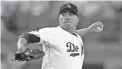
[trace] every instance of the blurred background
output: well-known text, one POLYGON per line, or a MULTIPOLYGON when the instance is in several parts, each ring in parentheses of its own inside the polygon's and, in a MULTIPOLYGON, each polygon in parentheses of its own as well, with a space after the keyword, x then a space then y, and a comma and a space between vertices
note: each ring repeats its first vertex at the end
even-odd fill
MULTIPOLYGON (((1 69, 36 69, 40 69, 41 65, 41 62, 43 58, 39 60, 36 60, 25 62, 20 63, 12 61, 10 60, 14 59, 14 55, 17 50, 17 42, 19 35, 21 35, 23 33, 28 32, 32 30, 36 30, 40 28, 49 27, 54 27, 58 26, 58 17, 59 7, 65 3, 70 2, 78 6, 80 15, 79 14, 80 20, 80 24, 79 24, 77 29, 84 28, 88 27, 89 26, 93 23, 97 21, 100 21, 104 23, 104 30, 100 33, 90 33, 86 35, 83 37, 85 52, 85 58, 84 62, 83 69, 122 69, 122 1, 89 1, 85 0, 87 1, 1 1, 1 26, 1 69)), ((39 48, 41 51, 41 48, 37 45, 38 46, 32 45, 29 46, 32 48, 39 48)))

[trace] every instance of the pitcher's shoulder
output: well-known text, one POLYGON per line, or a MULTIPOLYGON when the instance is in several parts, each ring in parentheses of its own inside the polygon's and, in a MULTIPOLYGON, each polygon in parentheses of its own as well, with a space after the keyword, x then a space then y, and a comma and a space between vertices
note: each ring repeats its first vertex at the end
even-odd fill
POLYGON ((36 30, 40 32, 43 31, 52 31, 58 28, 59 27, 47 27, 43 28, 36 30))

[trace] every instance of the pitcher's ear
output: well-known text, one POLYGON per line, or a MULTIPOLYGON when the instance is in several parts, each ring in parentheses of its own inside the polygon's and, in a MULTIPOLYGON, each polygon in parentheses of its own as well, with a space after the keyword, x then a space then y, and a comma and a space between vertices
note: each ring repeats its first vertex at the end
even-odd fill
POLYGON ((60 18, 61 14, 58 14, 58 18, 60 18))

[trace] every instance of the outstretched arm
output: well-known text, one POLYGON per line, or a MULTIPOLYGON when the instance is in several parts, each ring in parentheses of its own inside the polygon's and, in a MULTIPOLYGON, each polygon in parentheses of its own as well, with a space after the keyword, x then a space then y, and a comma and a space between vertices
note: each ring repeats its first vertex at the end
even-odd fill
POLYGON ((77 30, 77 33, 82 37, 88 33, 90 32, 89 28, 83 28, 85 29, 81 29, 77 30))
POLYGON ((45 55, 45 53, 44 52, 39 50, 40 49, 32 49, 26 48, 26 45, 29 43, 36 43, 40 42, 40 37, 37 36, 33 34, 29 33, 25 33, 23 34, 19 37, 18 44, 18 50, 15 55, 15 60, 22 61, 27 61, 35 59, 39 59, 45 55))
POLYGON ((29 43, 35 43, 40 42, 40 37, 34 35, 34 34, 29 33, 25 33, 20 36, 17 44, 18 48, 18 53, 24 52, 26 49, 26 45, 29 43))
POLYGON ((90 26, 87 28, 77 30, 77 33, 82 37, 90 32, 101 32, 103 30, 103 26, 104 26, 102 22, 96 22, 94 23, 90 26))

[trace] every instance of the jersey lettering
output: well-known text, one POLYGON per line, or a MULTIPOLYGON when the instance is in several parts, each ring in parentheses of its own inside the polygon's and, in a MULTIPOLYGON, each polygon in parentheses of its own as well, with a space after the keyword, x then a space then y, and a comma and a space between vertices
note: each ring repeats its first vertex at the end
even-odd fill
POLYGON ((70 56, 74 57, 79 55, 79 53, 74 53, 74 52, 78 52, 79 49, 77 45, 76 47, 73 43, 69 42, 67 43, 66 44, 67 48, 68 46, 67 52, 72 52, 70 55, 70 56))
POLYGON ((65 45, 70 49, 67 49, 67 52, 77 52, 79 49, 77 45, 76 47, 73 43, 69 42, 65 45))

